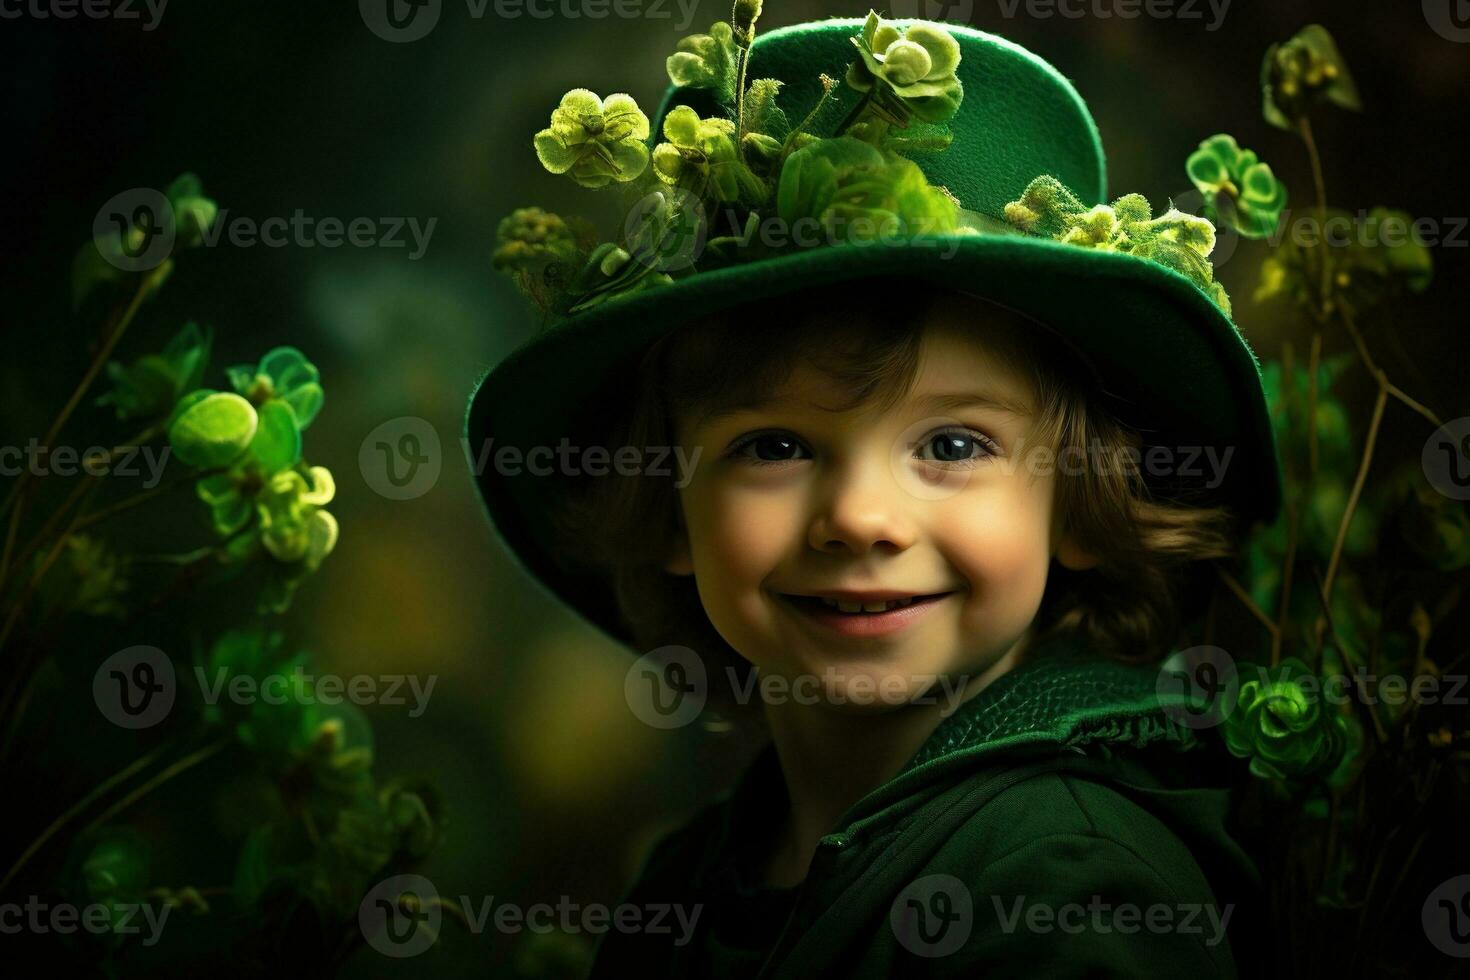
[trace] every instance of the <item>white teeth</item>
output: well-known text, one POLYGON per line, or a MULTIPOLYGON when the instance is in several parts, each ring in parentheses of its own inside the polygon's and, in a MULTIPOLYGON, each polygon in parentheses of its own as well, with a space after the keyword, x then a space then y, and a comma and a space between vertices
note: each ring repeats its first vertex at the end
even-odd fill
POLYGON ((909 605, 914 601, 912 597, 904 599, 873 602, 861 602, 819 597, 826 607, 837 609, 845 613, 877 613, 909 605))

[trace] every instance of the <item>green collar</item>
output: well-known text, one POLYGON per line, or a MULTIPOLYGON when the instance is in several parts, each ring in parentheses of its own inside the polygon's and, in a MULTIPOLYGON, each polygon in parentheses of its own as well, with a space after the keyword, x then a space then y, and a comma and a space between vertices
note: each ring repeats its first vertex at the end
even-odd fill
MULTIPOLYGON (((838 836, 885 823, 907 812, 953 781, 947 778, 957 770, 988 765, 1001 756, 1027 760, 1064 753, 1107 755, 1116 747, 1167 746, 1185 752, 1201 745, 1194 731, 1171 720, 1164 705, 1183 702, 1183 694, 1162 696, 1158 692, 1159 665, 1121 664, 1064 637, 1048 643, 961 706, 938 726, 900 773, 857 802, 840 820, 838 836)), ((758 813, 770 817, 784 805, 787 795, 774 745, 767 745, 731 791, 726 815, 734 827, 749 826, 758 813)), ((727 835, 733 828, 728 822, 720 832, 727 835)))

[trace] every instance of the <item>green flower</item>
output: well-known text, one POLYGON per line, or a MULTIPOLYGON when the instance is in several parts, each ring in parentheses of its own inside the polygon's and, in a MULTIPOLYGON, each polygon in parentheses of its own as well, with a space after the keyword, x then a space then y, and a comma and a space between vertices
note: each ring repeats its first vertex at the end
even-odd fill
POLYGON ((576 239, 569 226, 560 216, 537 207, 518 208, 500 221, 497 227, 498 246, 492 254, 492 268, 508 272, 523 270, 537 274, 553 263, 575 261, 578 251, 576 239))
POLYGON ((1127 194, 1111 203, 1088 207, 1057 179, 1046 175, 1035 178, 1018 199, 1005 205, 1004 214, 1007 223, 1028 233, 1087 248, 1120 252, 1149 260, 1175 270, 1193 281, 1228 317, 1232 314, 1229 297, 1213 275, 1213 268, 1208 258, 1215 245, 1215 228, 1208 220, 1173 209, 1153 218, 1151 206, 1141 194, 1127 194))
POLYGON ((1321 25, 1313 24, 1304 28, 1285 43, 1271 45, 1264 57, 1261 74, 1264 118, 1272 125, 1284 129, 1292 129, 1305 117, 1313 104, 1324 100, 1350 110, 1361 110, 1361 104, 1355 84, 1331 34, 1321 25))
POLYGON ((1275 231, 1287 198, 1285 185, 1275 178, 1268 164, 1258 161, 1254 152, 1240 148, 1232 135, 1218 134, 1205 140, 1186 162, 1186 169, 1195 186, 1204 196, 1206 207, 1242 236, 1253 239, 1266 237, 1275 231))
POLYGON ((729 23, 722 21, 713 24, 708 33, 687 35, 678 42, 676 52, 665 60, 669 79, 674 86, 712 89, 717 100, 722 104, 732 103, 735 89, 737 50, 729 23))
POLYGON ((1226 746, 1234 756, 1250 759, 1250 772, 1263 779, 1305 780, 1332 775, 1342 762, 1352 738, 1348 722, 1340 713, 1324 709, 1320 682, 1305 664, 1295 658, 1288 658, 1275 667, 1261 668, 1262 676, 1241 683, 1234 710, 1226 718, 1222 730, 1226 746))
MULTIPOLYGON (((128 271, 130 264, 146 246, 154 232, 144 224, 134 224, 124 231, 115 228, 83 244, 74 256, 71 277, 73 309, 79 309, 98 286, 116 287, 126 282, 138 285, 138 273, 128 271)), ((155 216, 156 220, 170 223, 174 234, 173 250, 198 246, 217 215, 217 206, 213 200, 204 196, 199 178, 190 172, 177 177, 163 192, 169 208, 167 213, 155 216)), ((145 272, 150 290, 156 290, 170 274, 173 267, 173 259, 165 256, 158 267, 145 272)))
POLYGON ((870 10, 861 34, 851 38, 861 57, 850 65, 845 77, 846 83, 856 90, 873 94, 874 110, 897 126, 906 126, 909 114, 929 123, 942 123, 953 117, 962 101, 963 89, 956 72, 962 54, 958 42, 939 24, 921 21, 902 29, 884 21, 875 11, 870 10))
POLYGON ((338 523, 330 513, 322 509, 335 496, 335 483, 326 467, 310 466, 305 475, 298 469, 285 470, 274 475, 262 490, 257 503, 263 545, 272 556, 283 562, 302 562, 310 570, 314 570, 335 545, 338 533, 338 523))
POLYGON ((622 93, 610 95, 605 102, 590 90, 579 88, 567 92, 551 117, 551 126, 535 134, 534 146, 539 159, 548 171, 556 174, 567 173, 583 187, 600 188, 612 181, 629 181, 639 176, 648 164, 649 154, 644 142, 650 134, 650 123, 631 96, 622 93))
POLYGON ((204 234, 214 222, 218 209, 216 202, 204 195, 201 181, 194 173, 184 173, 174 180, 164 192, 172 209, 175 228, 175 247, 193 247, 202 243, 204 234))
POLYGON ((732 203, 743 200, 752 205, 762 203, 769 189, 741 160, 734 141, 735 125, 733 121, 717 117, 701 119, 692 107, 680 105, 665 115, 662 130, 666 141, 655 145, 652 156, 654 172, 665 184, 685 187, 701 197, 711 196, 721 203, 732 203))
POLYGON ((113 384, 112 389, 97 400, 97 406, 114 405, 119 421, 142 418, 158 418, 168 416, 182 396, 198 387, 208 362, 212 346, 212 332, 190 321, 171 339, 160 354, 144 355, 127 368, 116 362, 108 362, 107 373, 113 384))
POLYGON ((1349 300, 1360 311, 1407 292, 1422 292, 1433 278, 1432 254, 1414 228, 1414 218, 1404 211, 1377 207, 1355 215, 1338 208, 1326 208, 1326 225, 1319 233, 1314 220, 1306 237, 1296 222, 1263 261, 1255 295, 1257 302, 1286 294, 1301 306, 1316 306, 1321 273, 1307 253, 1315 249, 1325 249, 1331 264, 1331 289, 1349 300))
POLYGON ((303 430, 309 426, 322 407, 324 395, 318 370, 297 348, 282 345, 269 351, 256 366, 238 365, 227 369, 227 374, 236 392, 258 407, 278 399, 290 407, 298 429, 303 430))
POLYGON ((882 151, 856 137, 846 136, 814 141, 789 156, 782 168, 777 195, 777 211, 784 224, 795 231, 797 221, 814 219, 833 241, 854 241, 956 232, 959 228, 957 203, 944 189, 930 185, 918 165, 895 153, 882 151))
POLYGON ((173 454, 185 464, 202 469, 209 469, 229 464, 243 453, 254 438, 259 422, 258 414, 248 400, 236 394, 200 388, 177 403, 168 425, 168 440, 173 454))

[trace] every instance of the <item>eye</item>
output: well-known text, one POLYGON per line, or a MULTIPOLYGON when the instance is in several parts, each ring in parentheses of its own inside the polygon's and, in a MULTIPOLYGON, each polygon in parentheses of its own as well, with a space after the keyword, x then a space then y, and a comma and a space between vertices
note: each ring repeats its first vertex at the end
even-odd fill
POLYGON ((794 435, 776 430, 749 434, 738 440, 726 454, 733 458, 742 458, 757 465, 776 465, 804 458, 811 458, 810 452, 794 435))
POLYGON ((921 444, 916 452, 916 457, 947 468, 967 468, 984 458, 1000 455, 1000 446, 992 439, 979 431, 964 429, 949 429, 932 434, 921 444))

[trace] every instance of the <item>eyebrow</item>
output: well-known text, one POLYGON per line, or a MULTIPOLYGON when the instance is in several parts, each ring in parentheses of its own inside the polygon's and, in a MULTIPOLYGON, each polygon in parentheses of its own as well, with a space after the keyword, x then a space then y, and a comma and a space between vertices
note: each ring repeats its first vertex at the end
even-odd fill
MULTIPOLYGON (((1026 401, 1013 398, 998 392, 976 391, 931 394, 912 403, 921 410, 937 412, 974 407, 985 408, 1023 418, 1034 415, 1034 409, 1026 401)), ((713 410, 702 414, 697 423, 697 427, 702 427, 744 412, 755 412, 777 408, 795 403, 796 399, 768 396, 713 410)))
POLYGON ((1034 410, 1025 400, 1019 400, 998 392, 976 391, 934 394, 919 400, 916 404, 926 409, 939 411, 970 407, 982 407, 1004 412, 1020 417, 1024 417, 1034 414, 1034 410))

